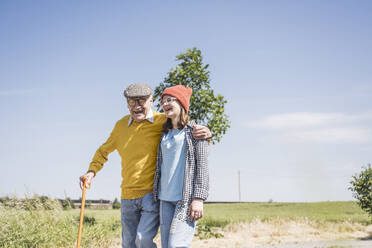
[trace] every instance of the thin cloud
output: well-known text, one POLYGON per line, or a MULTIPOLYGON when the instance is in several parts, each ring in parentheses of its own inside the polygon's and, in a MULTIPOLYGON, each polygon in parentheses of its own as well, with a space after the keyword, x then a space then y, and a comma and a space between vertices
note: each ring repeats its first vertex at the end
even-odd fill
POLYGON ((342 144, 345 143, 367 143, 371 141, 372 134, 372 130, 367 128, 320 128, 322 129, 299 131, 301 132, 293 132, 293 138, 299 141, 308 141, 316 143, 342 144))
POLYGON ((259 120, 254 120, 247 123, 246 127, 267 130, 272 130, 266 135, 273 135, 277 138, 287 141, 292 142, 321 143, 326 144, 366 144, 372 142, 372 119, 372 115, 368 113, 354 115, 350 115, 342 113, 320 113, 303 112, 299 113, 289 113, 285 114, 268 116, 259 120))
POLYGON ((364 120, 372 120, 372 115, 368 114, 354 115, 348 115, 340 113, 320 113, 302 112, 297 113, 291 113, 276 115, 272 115, 259 120, 249 121, 246 126, 253 128, 273 129, 292 128, 299 128, 299 129, 315 127, 332 125, 353 123, 358 122, 364 120))
POLYGON ((0 96, 20 96, 27 95, 33 92, 33 90, 29 89, 16 89, 12 90, 0 90, 0 96))

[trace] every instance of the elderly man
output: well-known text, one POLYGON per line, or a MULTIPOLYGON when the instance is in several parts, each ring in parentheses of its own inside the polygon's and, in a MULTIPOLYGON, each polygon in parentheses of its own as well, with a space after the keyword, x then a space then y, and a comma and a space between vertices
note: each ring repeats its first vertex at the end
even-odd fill
MULTIPOLYGON (((155 201, 152 193, 154 176, 156 164, 157 149, 163 125, 166 120, 165 114, 156 112, 151 109, 153 102, 151 88, 145 84, 131 84, 124 92, 130 113, 117 122, 107 141, 97 150, 91 162, 87 173, 80 177, 80 185, 82 188, 84 179, 88 186, 97 172, 102 169, 103 165, 108 159, 108 155, 115 150, 117 150, 122 159, 121 210, 122 236, 122 247, 125 248, 146 247, 144 248, 157 247, 153 240, 157 233, 159 225, 159 206, 155 201)), ((194 126, 193 137, 199 139, 205 139, 211 136, 209 129, 203 126, 194 126)))

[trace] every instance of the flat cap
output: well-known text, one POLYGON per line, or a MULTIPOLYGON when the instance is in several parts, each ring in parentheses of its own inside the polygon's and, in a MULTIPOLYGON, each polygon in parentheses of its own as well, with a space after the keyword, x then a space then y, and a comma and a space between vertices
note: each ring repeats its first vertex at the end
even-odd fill
POLYGON ((152 90, 151 87, 146 84, 142 83, 134 83, 136 84, 132 84, 127 87, 124 92, 124 96, 128 98, 144 97, 148 97, 152 94, 152 90))

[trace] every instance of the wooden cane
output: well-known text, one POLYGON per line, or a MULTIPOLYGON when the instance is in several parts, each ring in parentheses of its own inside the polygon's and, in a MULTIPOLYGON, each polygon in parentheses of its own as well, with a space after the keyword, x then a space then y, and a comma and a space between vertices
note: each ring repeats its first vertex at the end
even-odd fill
MULTIPOLYGON (((82 198, 81 203, 80 220, 78 233, 77 248, 80 248, 81 238, 83 223, 84 215, 85 199, 86 187, 86 183, 87 179, 85 178, 83 178, 83 183, 82 198)), ((90 188, 90 185, 88 185, 88 188, 90 188)))

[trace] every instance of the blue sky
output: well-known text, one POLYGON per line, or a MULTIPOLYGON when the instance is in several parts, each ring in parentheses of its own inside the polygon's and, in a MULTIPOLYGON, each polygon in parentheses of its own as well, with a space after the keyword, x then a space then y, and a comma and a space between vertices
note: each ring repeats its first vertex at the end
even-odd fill
MULTIPOLYGON (((231 128, 220 143, 211 147, 210 160, 211 188, 210 200, 233 201, 238 199, 237 174, 241 171, 241 195, 243 201, 308 201, 351 200, 352 196, 347 188, 352 175, 372 160, 372 51, 369 46, 372 42, 372 2, 366 1, 124 1, 0 1, 0 8, 0 158, 0 195, 44 194, 54 197, 79 197, 78 178, 87 168, 95 151, 107 138, 116 121, 129 113, 121 93, 131 82, 145 82, 155 88, 176 64, 174 57, 188 48, 197 47, 202 51, 204 62, 210 64, 211 86, 228 100, 226 111, 231 121, 231 128)), ((87 198, 113 199, 120 196, 120 158, 114 151, 105 167, 97 176, 87 198)))

